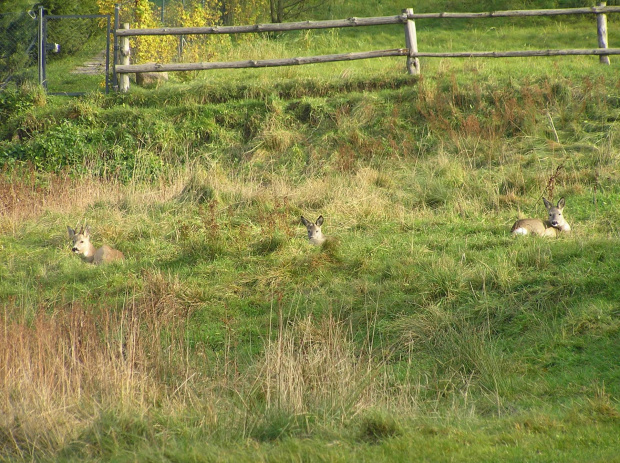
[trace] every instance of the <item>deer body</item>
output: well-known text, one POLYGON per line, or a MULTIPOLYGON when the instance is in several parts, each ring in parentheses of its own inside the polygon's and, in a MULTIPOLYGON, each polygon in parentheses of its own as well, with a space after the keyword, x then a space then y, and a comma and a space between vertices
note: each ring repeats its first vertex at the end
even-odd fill
POLYGON ((104 245, 98 249, 90 242, 90 229, 88 225, 78 233, 70 227, 67 227, 69 236, 73 243, 72 250, 74 253, 81 254, 85 261, 97 265, 117 260, 125 259, 123 253, 110 247, 111 246, 104 245))
POLYGON ((323 235, 321 230, 321 226, 324 220, 321 214, 317 219, 315 223, 310 222, 301 215, 301 222, 305 225, 307 229, 309 242, 314 245, 320 245, 324 243, 327 238, 323 235))
POLYGON ((532 219, 530 218, 517 220, 510 231, 514 235, 524 235, 531 234, 540 236, 555 237, 559 236, 563 232, 570 232, 571 228, 564 218, 562 212, 565 205, 565 199, 561 198, 555 206, 543 197, 543 201, 548 213, 548 220, 544 221, 540 219, 532 219))

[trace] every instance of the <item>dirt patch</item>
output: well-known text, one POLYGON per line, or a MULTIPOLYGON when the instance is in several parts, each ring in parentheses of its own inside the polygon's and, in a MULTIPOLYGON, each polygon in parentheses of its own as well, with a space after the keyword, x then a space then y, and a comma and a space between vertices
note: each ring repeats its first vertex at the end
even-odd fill
POLYGON ((105 74, 106 50, 103 50, 96 55, 96 56, 77 67, 70 72, 73 74, 89 74, 87 75, 105 74))

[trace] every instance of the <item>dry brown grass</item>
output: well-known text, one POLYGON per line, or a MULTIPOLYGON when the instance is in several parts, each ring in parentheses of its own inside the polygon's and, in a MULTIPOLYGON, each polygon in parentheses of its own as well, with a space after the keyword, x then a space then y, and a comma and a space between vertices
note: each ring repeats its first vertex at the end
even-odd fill
POLYGON ((267 339, 264 352, 247 371, 240 371, 234 348, 234 338, 227 339, 226 356, 216 365, 210 365, 207 370, 199 351, 188 349, 182 333, 194 307, 184 299, 181 281, 158 272, 146 272, 144 290, 127 295, 121 307, 95 311, 74 300, 37 310, 32 320, 26 320, 17 300, 4 303, 0 342, 2 365, 0 372, 0 438, 6 454, 25 458, 29 455, 51 455, 80 438, 80 434, 96 424, 101 412, 115 410, 146 417, 153 408, 180 418, 200 406, 205 423, 227 422, 236 427, 241 415, 251 414, 250 420, 260 420, 264 409, 301 415, 321 411, 325 418, 339 420, 351 418, 361 411, 377 407, 398 405, 410 409, 415 406, 415 386, 393 389, 380 361, 374 355, 371 336, 363 353, 353 344, 351 329, 331 315, 320 318, 300 317, 285 323, 281 317, 273 339, 267 339), (241 410, 229 400, 230 391, 242 400, 241 410), (198 362, 190 357, 190 352, 201 357, 198 362))
POLYGON ((132 183, 124 184, 115 180, 107 180, 86 176, 78 177, 65 173, 53 173, 39 174, 33 169, 21 169, 17 171, 0 175, 0 233, 10 232, 15 233, 24 222, 34 220, 47 213, 73 214, 78 217, 82 217, 85 210, 90 206, 96 203, 120 204, 128 202, 147 204, 165 201, 177 194, 185 179, 185 173, 171 179, 161 179, 157 184, 145 185, 132 183))
POLYGON ((281 320, 276 338, 267 342, 261 372, 258 376, 263 390, 268 407, 287 410, 296 413, 307 413, 321 405, 331 410, 346 409, 358 401, 368 382, 364 380, 367 370, 367 364, 355 355, 353 345, 343 325, 338 322, 330 316, 316 322, 311 317, 295 320, 285 327, 281 320), (359 384, 360 390, 356 391, 351 384, 359 384))
POLYGON ((181 333, 193 306, 183 300, 179 280, 166 278, 158 272, 146 272, 143 277, 145 283, 143 289, 126 295, 122 307, 106 307, 97 309, 84 305, 78 300, 57 302, 53 307, 37 307, 33 319, 26 319, 19 300, 12 299, 2 304, 2 326, 0 330, 0 351, 3 357, 0 372, 0 435, 7 452, 21 455, 30 445, 32 452, 53 451, 72 439, 97 416, 98 410, 120 407, 145 411, 156 402, 170 402, 178 392, 186 386, 189 363, 181 333))
POLYGON ((260 370, 255 376, 253 388, 259 390, 264 397, 266 408, 299 415, 311 414, 321 410, 325 417, 340 420, 349 418, 363 411, 376 408, 414 410, 418 405, 419 384, 417 379, 411 378, 394 388, 393 380, 385 367, 383 356, 388 352, 374 342, 372 331, 368 332, 366 341, 361 349, 355 345, 351 326, 339 320, 331 313, 321 316, 294 317, 286 322, 281 312, 275 334, 267 342, 263 356, 254 366, 260 370))

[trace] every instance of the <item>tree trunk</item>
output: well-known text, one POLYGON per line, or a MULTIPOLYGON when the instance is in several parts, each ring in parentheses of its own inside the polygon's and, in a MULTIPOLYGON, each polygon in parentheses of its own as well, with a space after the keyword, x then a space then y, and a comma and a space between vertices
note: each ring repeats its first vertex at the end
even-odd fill
POLYGON ((220 13, 222 24, 225 26, 230 26, 234 24, 234 17, 233 13, 234 9, 234 5, 232 4, 231 0, 222 0, 220 6, 220 13))
POLYGON ((270 0, 270 7, 271 23, 282 23, 284 20, 284 14, 285 0, 270 0))
POLYGON ((274 23, 278 22, 277 19, 276 10, 277 12, 276 5, 278 2, 278 0, 270 0, 269 2, 270 8, 270 12, 271 22, 274 23))

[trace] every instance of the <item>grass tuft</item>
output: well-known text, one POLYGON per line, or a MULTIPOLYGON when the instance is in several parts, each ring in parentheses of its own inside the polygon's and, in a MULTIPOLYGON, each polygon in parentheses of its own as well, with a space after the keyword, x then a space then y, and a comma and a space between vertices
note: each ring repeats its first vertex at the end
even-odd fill
POLYGON ((374 444, 379 444, 384 440, 400 436, 402 433, 400 427, 394 419, 394 418, 384 413, 373 411, 375 412, 369 413, 360 420, 360 428, 359 435, 361 440, 374 444))

